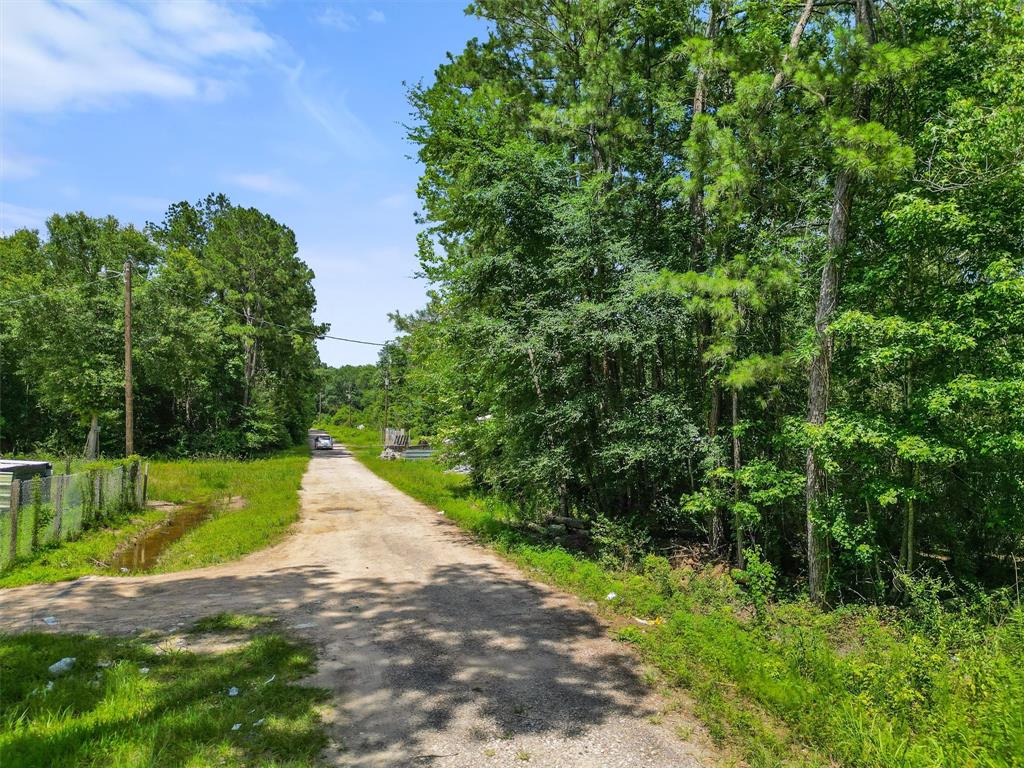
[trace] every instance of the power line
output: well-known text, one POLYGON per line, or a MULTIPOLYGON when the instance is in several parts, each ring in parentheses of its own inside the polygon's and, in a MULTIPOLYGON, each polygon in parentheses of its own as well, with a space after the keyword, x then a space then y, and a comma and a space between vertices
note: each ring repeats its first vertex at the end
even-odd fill
POLYGON ((0 306, 8 306, 21 303, 39 298, 43 298, 53 294, 82 287, 89 284, 114 277, 123 277, 123 272, 107 271, 81 283, 54 288, 40 293, 28 295, 18 299, 0 302, 0 306))
POLYGON ((336 340, 352 343, 382 347, 386 347, 388 343, 383 343, 352 339, 324 334, 315 337, 320 338, 336 340))
MULTIPOLYGON (((220 304, 226 309, 233 312, 249 322, 256 322, 263 326, 271 326, 302 335, 310 336, 316 339, 328 339, 357 344, 381 347, 385 347, 388 343, 382 343, 318 333, 314 331, 292 327, 266 320, 262 318, 257 319, 249 318, 241 311, 225 304, 220 304)), ((194 299, 194 296, 185 296, 176 289, 166 285, 160 285, 159 288, 174 293, 180 298, 194 299)))
MULTIPOLYGON (((385 347, 388 343, 383 343, 319 333, 313 331, 291 327, 260 318, 256 320, 260 325, 276 327, 294 333, 310 336, 316 339, 328 339, 357 344, 381 347, 385 347)), ((82 283, 61 287, 9 301, 0 302, 0 306, 8 306, 48 296, 57 293, 78 288, 91 283, 116 277, 122 277, 124 272, 108 271, 82 283)), ((167 285, 160 285, 159 288, 174 293, 180 298, 195 299, 191 296, 187 297, 177 290, 167 285)), ((250 322, 252 318, 247 318, 241 311, 222 303, 222 306, 250 322)))

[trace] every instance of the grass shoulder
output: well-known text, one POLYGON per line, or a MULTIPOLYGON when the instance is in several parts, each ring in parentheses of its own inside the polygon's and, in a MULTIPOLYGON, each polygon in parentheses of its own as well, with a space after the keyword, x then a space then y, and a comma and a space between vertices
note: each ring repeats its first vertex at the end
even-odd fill
POLYGON ((188 765, 250 766, 254 765, 315 766, 327 741, 320 714, 328 692, 297 683, 314 670, 315 651, 253 618, 221 616, 220 623, 245 633, 207 653, 196 636, 127 638, 35 633, 0 638, 0 673, 4 681, 4 695, 0 704, 0 763, 6 767, 105 765, 158 767, 188 765), (69 670, 55 675, 48 667, 63 658, 75 659, 69 670))
POLYGON ((159 559, 155 571, 162 572, 181 570, 226 562, 273 544, 280 540, 299 516, 299 488, 309 460, 308 448, 299 446, 265 458, 242 460, 204 459, 158 462, 151 464, 151 493, 152 497, 174 502, 215 502, 211 519, 191 531, 168 548, 159 559), (242 500, 241 505, 231 504, 232 500, 242 500))
MULTIPOLYGON (((302 445, 262 458, 249 460, 211 459, 155 460, 150 462, 149 498, 179 505, 202 504, 211 511, 204 520, 161 553, 150 572, 169 572, 226 562, 271 545, 280 540, 299 516, 299 490, 309 457, 308 449, 302 445)), ((98 529, 87 531, 77 539, 42 549, 0 573, 0 588, 68 580, 91 574, 123 575, 110 565, 115 553, 138 535, 164 521, 169 513, 165 510, 151 508, 98 529)))
POLYGON ((91 574, 112 574, 109 564, 112 555, 122 543, 131 539, 165 519, 167 512, 161 509, 148 509, 110 526, 86 532, 79 538, 39 550, 29 557, 21 560, 0 574, 0 589, 36 583, 49 583, 74 579, 91 574))
POLYGON ((824 612, 799 599, 766 604, 755 599, 727 574, 710 569, 672 568, 664 558, 649 556, 634 569, 611 569, 592 559, 537 540, 515 522, 515 511, 472 486, 465 476, 445 473, 435 461, 382 461, 375 433, 331 428, 337 439, 371 470, 411 496, 434 507, 536 577, 590 600, 595 609, 615 619, 618 637, 634 645, 668 685, 685 690, 711 737, 738 752, 750 766, 851 765, 877 768, 951 766, 1020 766, 1024 747, 1024 614, 1018 606, 996 624, 964 614, 945 611, 934 595, 918 594, 904 610, 857 605, 824 612))

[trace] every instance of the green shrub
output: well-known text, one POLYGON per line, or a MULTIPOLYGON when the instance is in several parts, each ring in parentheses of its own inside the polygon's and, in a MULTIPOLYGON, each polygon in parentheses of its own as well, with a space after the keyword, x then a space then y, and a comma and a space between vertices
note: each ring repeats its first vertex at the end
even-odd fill
POLYGON ((764 559, 760 547, 755 545, 749 547, 745 552, 745 569, 733 571, 733 576, 735 580, 746 587, 747 593, 759 617, 763 617, 769 601, 773 596, 775 591, 777 580, 776 572, 771 563, 764 559))
POLYGON ((591 529, 592 537, 600 562, 608 568, 617 569, 629 569, 637 566, 651 547, 651 540, 649 532, 637 522, 621 519, 613 519, 600 515, 594 521, 591 529))

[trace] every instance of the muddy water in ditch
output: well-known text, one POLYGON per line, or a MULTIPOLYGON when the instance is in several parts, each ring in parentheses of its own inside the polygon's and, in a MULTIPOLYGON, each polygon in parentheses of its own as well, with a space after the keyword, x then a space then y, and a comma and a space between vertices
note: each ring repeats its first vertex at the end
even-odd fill
POLYGON ((140 572, 150 570, 155 566, 159 555, 172 544, 180 539, 189 531, 210 518, 212 510, 205 504, 195 504, 175 510, 170 517, 159 525, 145 532, 130 546, 119 552, 111 561, 111 567, 118 571, 140 572))

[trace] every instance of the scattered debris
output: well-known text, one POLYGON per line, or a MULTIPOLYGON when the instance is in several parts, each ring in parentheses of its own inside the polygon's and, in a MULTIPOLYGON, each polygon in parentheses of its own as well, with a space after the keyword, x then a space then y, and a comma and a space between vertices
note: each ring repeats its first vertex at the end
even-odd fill
POLYGON ((618 595, 614 592, 609 592, 606 597, 605 599, 609 601, 615 599, 618 595))
POLYGON ((307 622, 309 623, 304 623, 292 625, 292 629, 304 629, 316 627, 316 623, 312 622, 307 622))
POLYGON ((143 667, 139 670, 141 674, 145 675, 149 673, 151 669, 147 667, 143 667))
POLYGON ((635 616, 631 617, 639 624, 644 625, 648 625, 651 623, 650 622, 644 619, 635 616))
POLYGON ((472 473, 472 467, 467 464, 460 464, 443 471, 447 474, 462 474, 467 475, 472 473))
POLYGON ((254 722, 253 725, 254 727, 258 727, 262 726, 264 722, 264 718, 260 718, 260 719, 254 722))
POLYGON ((127 573, 129 572, 129 568, 123 566, 119 569, 121 573, 127 573))
POLYGON ((56 676, 61 675, 72 669, 76 661, 76 657, 64 657, 48 667, 49 674, 56 676))
POLYGON ((232 726, 231 730, 234 731, 239 731, 241 728, 242 723, 236 723, 232 726))
POLYGON ((50 626, 54 626, 58 624, 58 620, 53 616, 48 616, 41 619, 44 623, 50 626))
POLYGON ((446 513, 442 510, 440 510, 439 509, 438 514, 444 516, 445 514, 446 513))
POLYGON ((112 666, 113 662, 108 660, 104 660, 97 662, 96 666, 100 668, 108 668, 112 666))
POLYGON ((268 685, 270 684, 276 680, 276 674, 274 674, 264 682, 264 685, 268 685))
POLYGON ((229 697, 233 697, 238 696, 240 690, 236 687, 232 686, 228 691, 228 695, 229 697))

